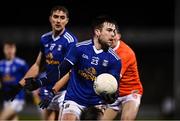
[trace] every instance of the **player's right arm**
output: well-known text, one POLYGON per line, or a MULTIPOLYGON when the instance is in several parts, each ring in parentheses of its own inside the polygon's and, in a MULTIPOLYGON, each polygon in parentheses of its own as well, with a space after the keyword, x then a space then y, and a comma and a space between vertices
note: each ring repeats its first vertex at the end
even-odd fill
POLYGON ((42 56, 42 52, 40 51, 37 58, 35 62, 28 71, 25 75, 23 79, 22 77, 22 79, 19 83, 23 86, 25 85, 25 78, 32 77, 36 77, 38 75, 40 67, 41 60, 42 56))

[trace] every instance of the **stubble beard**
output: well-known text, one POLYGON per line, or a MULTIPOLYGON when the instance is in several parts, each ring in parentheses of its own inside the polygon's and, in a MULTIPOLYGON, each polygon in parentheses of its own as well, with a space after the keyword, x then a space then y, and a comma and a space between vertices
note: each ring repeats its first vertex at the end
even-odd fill
POLYGON ((110 46, 106 43, 99 39, 98 40, 99 42, 103 51, 106 52, 107 52, 110 46))

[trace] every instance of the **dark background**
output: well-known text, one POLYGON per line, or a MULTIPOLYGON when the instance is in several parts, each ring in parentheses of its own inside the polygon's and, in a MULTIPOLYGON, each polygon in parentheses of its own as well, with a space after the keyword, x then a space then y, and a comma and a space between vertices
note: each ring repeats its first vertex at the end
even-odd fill
MULTIPOLYGON (((33 64, 38 53, 38 45, 39 39, 42 34, 51 30, 48 19, 51 7, 55 5, 63 5, 68 8, 70 15, 70 20, 68 25, 68 29, 75 33, 81 42, 82 41, 90 37, 91 30, 90 29, 91 20, 98 15, 103 14, 107 14, 113 16, 117 21, 122 34, 122 38, 135 52, 137 57, 139 73, 144 89, 144 93, 142 100, 139 117, 145 119, 162 119, 166 114, 162 113, 164 109, 162 105, 164 100, 169 97, 173 99, 175 91, 173 87, 174 83, 174 37, 175 15, 175 1, 171 0, 143 0, 145 1, 130 0, 57 0, 36 1, 26 0, 20 2, 7 0, 6 3, 0 3, 0 40, 1 46, 3 41, 9 39, 17 42, 18 48, 17 55, 26 59, 30 66, 33 64)), ((3 58, 3 53, 0 51, 0 58, 3 58)), ((169 109, 171 112, 171 105, 169 109)))
POLYGON ((82 25, 87 26, 91 21, 94 17, 100 14, 108 14, 113 16, 117 19, 119 24, 124 27, 130 26, 143 27, 173 27, 174 23, 174 0, 152 0, 140 1, 124 0, 120 1, 116 0, 86 0, 88 1, 82 0, 47 0, 42 1, 38 0, 39 1, 25 0, 20 2, 16 1, 10 1, 8 0, 0 4, 1 8, 0 9, 1 21, 0 26, 12 26, 16 25, 21 26, 47 26, 49 22, 48 21, 48 16, 52 6, 57 5, 65 5, 70 12, 70 23, 69 25, 73 26, 82 25))

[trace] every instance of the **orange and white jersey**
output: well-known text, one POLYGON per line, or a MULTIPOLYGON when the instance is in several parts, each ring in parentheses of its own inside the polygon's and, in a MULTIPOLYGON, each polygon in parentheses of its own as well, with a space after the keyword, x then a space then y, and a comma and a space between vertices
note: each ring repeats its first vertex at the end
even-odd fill
POLYGON ((142 95, 143 93, 143 89, 142 85, 140 81, 139 75, 137 67, 137 63, 135 54, 131 48, 125 43, 122 41, 118 41, 118 43, 114 50, 121 59, 122 65, 121 73, 121 77, 119 87, 120 85, 119 92, 120 96, 125 96, 130 94, 135 93, 142 95))

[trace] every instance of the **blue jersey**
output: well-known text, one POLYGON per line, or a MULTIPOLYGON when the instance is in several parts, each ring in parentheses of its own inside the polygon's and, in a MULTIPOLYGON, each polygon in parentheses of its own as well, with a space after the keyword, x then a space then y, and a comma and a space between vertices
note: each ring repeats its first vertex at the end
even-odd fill
MULTIPOLYGON (((47 89, 51 89, 54 85, 57 80, 58 80, 57 78, 59 74, 58 67, 58 65, 62 62, 64 58, 67 54, 71 47, 75 45, 77 42, 77 38, 72 34, 65 29, 65 31, 60 35, 55 38, 54 39, 53 32, 49 32, 43 35, 42 34, 41 41, 41 51, 45 57, 46 65, 46 73, 48 73, 52 71, 53 69, 53 73, 54 74, 50 75, 49 79, 51 83, 47 86, 46 87, 47 89)), ((62 90, 66 89, 65 88, 61 89, 62 90)))
POLYGON ((67 91, 65 98, 65 100, 72 100, 76 102, 81 105, 87 106, 96 105, 104 103, 100 97, 95 92, 93 88, 93 82, 96 78, 99 75, 103 73, 109 73, 116 77, 117 80, 119 80, 119 77, 121 69, 121 62, 117 55, 115 53, 111 48, 106 52, 102 50, 97 50, 94 45, 92 40, 88 40, 77 44, 75 45, 77 46, 73 47, 65 59, 70 62, 73 66, 73 67, 70 79, 68 84, 67 91))
MULTIPOLYGON (((5 60, 5 59, 0 61, 0 75, 2 86, 2 90, 4 91, 8 91, 10 90, 12 85, 14 85, 18 84, 18 83, 24 76, 28 69, 28 67, 25 61, 19 58, 14 58, 13 60, 9 61, 10 60, 5 60)), ((24 99, 24 92, 23 90, 15 97, 18 99, 24 99)))

